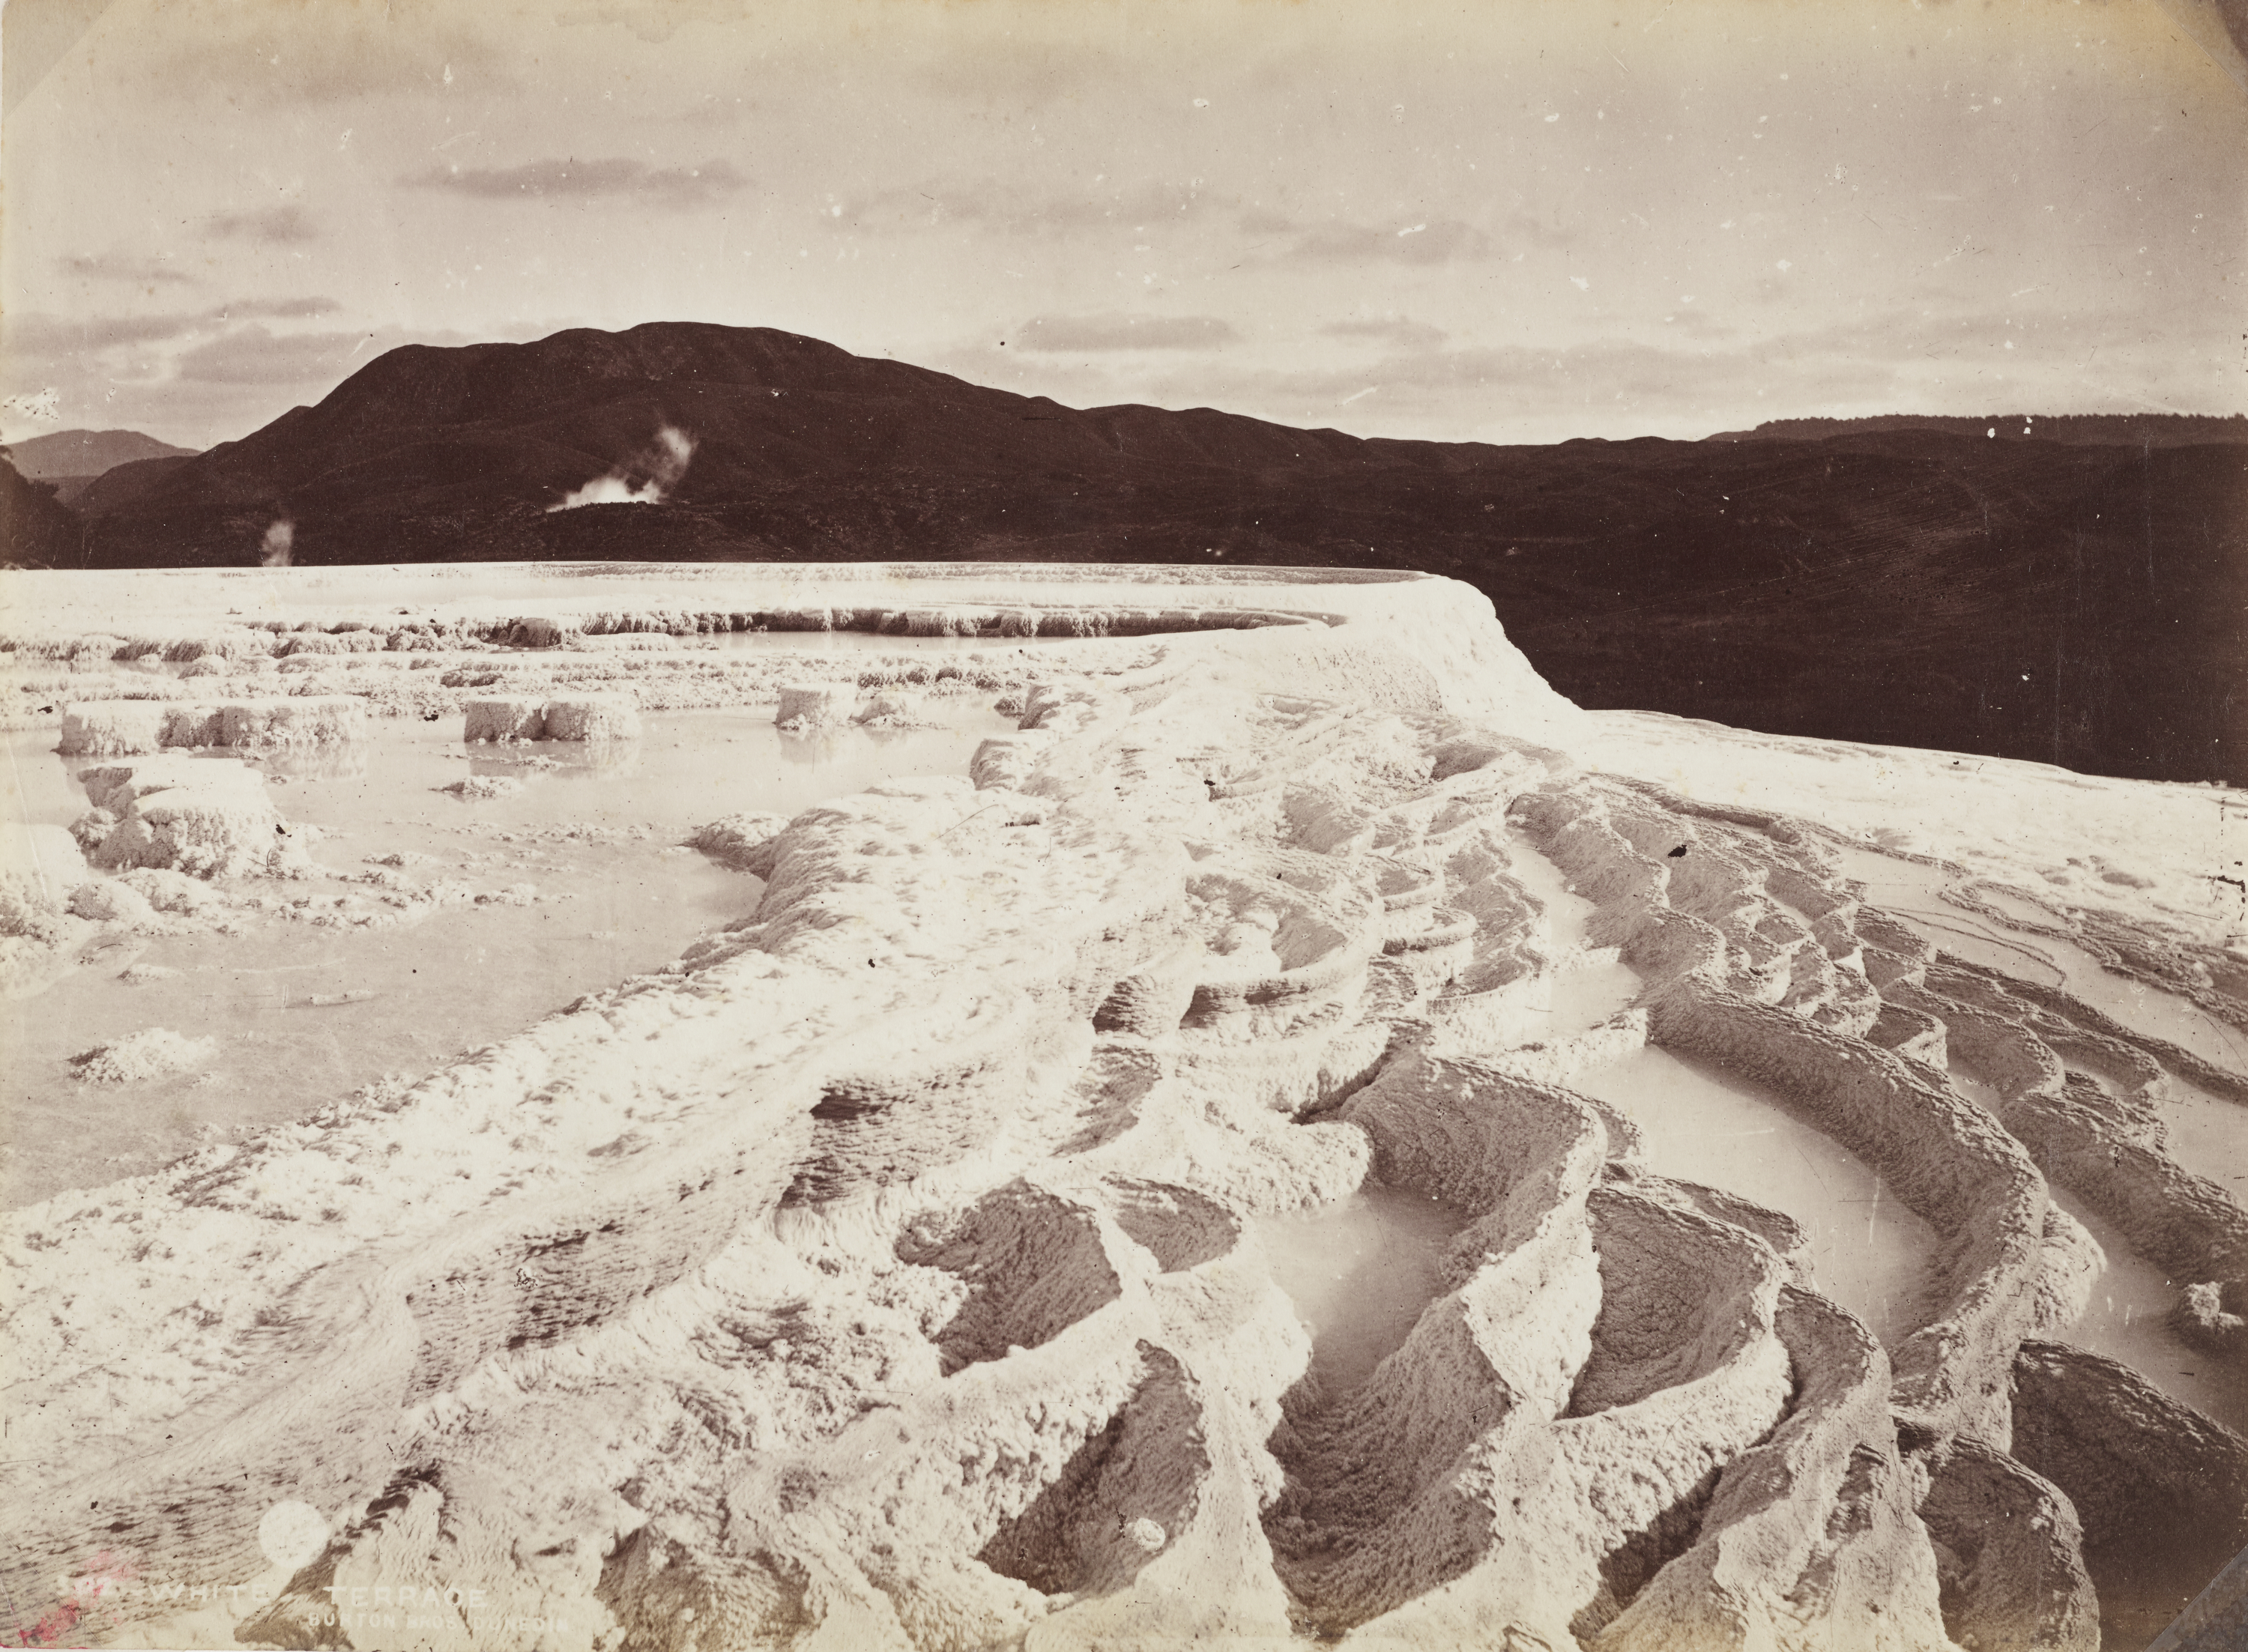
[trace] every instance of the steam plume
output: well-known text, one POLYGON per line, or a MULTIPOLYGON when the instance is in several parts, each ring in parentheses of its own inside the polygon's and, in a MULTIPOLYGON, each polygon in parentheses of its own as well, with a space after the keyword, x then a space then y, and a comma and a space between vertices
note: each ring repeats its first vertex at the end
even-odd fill
POLYGON ((293 524, 283 518, 273 522, 265 531, 261 546, 262 566, 284 568, 290 566, 293 540, 293 524))
POLYGON ((615 470, 567 494, 561 502, 548 508, 549 513, 596 504, 659 504, 685 475, 696 447, 692 439, 678 428, 666 425, 658 433, 655 446, 636 457, 630 470, 615 470), (636 486, 630 478, 634 472, 645 474, 647 480, 636 486))

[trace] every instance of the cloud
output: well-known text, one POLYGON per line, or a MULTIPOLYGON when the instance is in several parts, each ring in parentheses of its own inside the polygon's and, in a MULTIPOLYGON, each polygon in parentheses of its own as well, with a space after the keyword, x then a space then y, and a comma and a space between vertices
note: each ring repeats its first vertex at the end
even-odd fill
MULTIPOLYGON (((95 428, 131 427, 198 449, 241 436, 298 404, 317 401, 354 372, 398 345, 448 346, 540 338, 584 323, 585 317, 566 315, 529 316, 473 335, 447 329, 408 329, 387 326, 371 336, 364 330, 295 333, 261 327, 214 328, 201 316, 194 328, 129 351, 91 352, 71 348, 35 360, 13 346, 17 315, 4 318, 10 339, 0 356, 0 389, 9 394, 53 387, 63 422, 95 428)), ((237 319, 255 306, 236 305, 237 319)), ((162 319, 176 331, 181 318, 162 319)))
POLYGON ((261 209, 221 212, 210 215, 203 221, 209 233, 218 238, 241 240, 261 244, 296 244, 317 240, 319 234, 301 206, 290 204, 261 209))
MULTIPOLYGON (((2167 373, 2175 380, 2176 338, 2154 333, 2142 313, 2122 309, 2035 317, 2018 309, 1898 307, 1834 323, 1774 328, 1762 312, 1745 309, 1741 320, 1681 310, 1667 324, 1652 318, 1628 332, 1541 345, 1400 346, 1370 354, 1337 346, 1332 356, 1299 347, 1285 360, 1232 352, 1214 363, 1147 363, 1113 387, 1114 398, 1178 406, 1204 403, 1292 424, 1340 424, 1362 435, 1556 440, 1569 435, 1700 434, 1812 411, 1840 415, 1938 408, 1960 384, 1976 383, 1988 404, 2057 410, 2159 396, 2167 373)), ((2230 347, 2214 319, 2200 333, 2212 363, 2230 347)), ((1344 339, 1373 335, 1328 328, 1322 333, 1344 339)), ((1370 329, 1385 324, 1343 322, 1338 327, 1370 329)))
POLYGON ((1041 353, 1203 349, 1223 346, 1238 337, 1231 325, 1217 317, 1146 317, 1114 312, 1085 315, 1038 317, 1024 325, 1014 339, 1016 348, 1041 353))
POLYGON ((696 166, 659 168, 629 158, 589 159, 565 157, 538 160, 507 168, 438 168, 400 180, 406 186, 442 190, 486 200, 559 198, 632 197, 641 202, 682 208, 702 204, 738 191, 750 182, 729 161, 719 158, 696 166))
POLYGON ((118 347, 176 339, 208 323, 204 314, 162 314, 142 316, 59 315, 26 311, 6 317, 4 329, 8 354, 19 359, 90 354, 118 347))
POLYGON ((116 253, 70 256, 58 259, 58 265, 69 274, 86 279, 106 280, 145 286, 195 284, 195 278, 171 264, 155 258, 116 253))
POLYGON ((446 19, 423 5, 367 6, 344 0, 298 0, 288 5, 202 8, 196 12, 195 30, 170 29, 153 84, 165 95, 222 99, 236 111, 420 93, 443 96, 449 89, 487 93, 517 89, 518 64, 509 24, 497 10, 486 19, 479 8, 460 8, 462 21, 446 19))
POLYGON ((645 0, 634 4, 611 0, 607 3, 554 13, 552 22, 560 26, 608 24, 624 27, 646 43, 660 45, 669 40, 684 24, 739 24, 749 20, 743 0, 645 0))
POLYGON ((1500 239, 1505 246, 1519 249, 1528 247, 1548 250, 1565 250, 1573 248, 1580 237, 1575 230, 1546 223, 1526 214, 1517 213, 1510 216, 1500 232, 1500 239))
POLYGON ((240 300, 221 307, 212 314, 215 319, 259 318, 283 319, 309 319, 339 312, 344 307, 335 300, 323 296, 298 298, 240 300))
POLYGON ((236 321, 257 319, 305 319, 339 312, 343 306, 326 296, 293 298, 237 300, 205 310, 138 315, 58 315, 45 312, 22 312, 7 317, 3 326, 9 353, 27 359, 45 356, 85 357, 119 348, 185 339, 236 321))
POLYGON ((1314 402, 1343 402, 1378 387, 1387 400, 1414 393, 1488 390, 1534 384, 1599 386, 1604 391, 1643 391, 1669 382, 1699 365, 1700 357, 1625 339, 1544 348, 1515 346, 1406 349, 1388 353, 1372 362, 1267 372, 1245 377, 1262 394, 1314 402))
POLYGON ((368 346, 374 335, 367 332, 336 332, 277 334, 256 324, 239 328, 183 352, 174 364, 179 378, 224 384, 290 384, 340 376, 348 367, 373 356, 368 346))
POLYGON ((1347 339, 1364 339, 1406 349, 1432 347, 1441 344, 1448 335, 1444 331, 1426 324, 1402 319, 1384 320, 1352 320, 1333 323, 1320 329, 1323 334, 1347 339))
POLYGON ((1712 343, 1737 337, 1739 330, 1733 326, 1713 319, 1701 311, 1682 306, 1665 318, 1666 328, 1689 339, 1712 343))
POLYGON ((1113 226, 1155 234, 1165 225, 1185 223, 1233 206, 1232 197, 1207 193, 1197 182, 1148 183, 1127 188, 1097 180, 1080 188, 1025 186, 1023 181, 987 178, 978 182, 943 182, 931 180, 911 187, 886 189, 846 205, 846 218, 852 228, 870 230, 959 225, 1015 234, 1052 234, 1113 226))
POLYGON ((1302 235, 1285 256, 1288 261, 1333 264, 1388 262, 1426 266, 1487 256, 1491 249, 1490 240, 1479 229, 1458 220, 1441 218, 1383 228, 1337 223, 1315 228, 1302 235))

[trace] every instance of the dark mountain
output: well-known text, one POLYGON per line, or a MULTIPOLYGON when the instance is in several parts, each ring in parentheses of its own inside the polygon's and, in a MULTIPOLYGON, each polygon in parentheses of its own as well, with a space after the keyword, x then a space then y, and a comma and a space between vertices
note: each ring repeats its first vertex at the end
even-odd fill
POLYGON ((155 457, 120 463, 96 476, 79 478, 74 488, 65 484, 58 488, 58 497, 89 518, 124 510, 152 488, 158 480, 189 461, 194 455, 155 457))
POLYGON ((132 430, 68 430, 8 444, 3 451, 23 476, 36 480, 92 477, 120 464, 145 459, 191 456, 195 450, 170 445, 132 430))
POLYGON ((24 478, 7 459, 0 456, 0 566, 13 567, 46 567, 78 566, 83 558, 81 524, 77 515, 57 500, 52 484, 24 478))
POLYGON ((397 349, 369 364, 320 402, 201 456, 117 470, 80 498, 94 566, 249 564, 274 519, 291 519, 298 564, 454 559, 1061 559, 1412 566, 1467 579, 1488 593, 1524 651, 1560 690, 1590 707, 1645 707, 1771 730, 2021 757, 2122 776, 2248 783, 2243 609, 2248 606, 2248 443, 2073 445, 1909 428, 1737 442, 1575 442, 1534 449, 1360 439, 1199 409, 1069 408, 776 332, 667 323, 617 334, 571 331, 535 344, 397 349), (658 434, 669 428, 696 443, 662 504, 549 508, 598 476, 642 488, 676 468, 658 434))
POLYGON ((2248 415, 1998 415, 1974 417, 1899 415, 1843 420, 1813 418, 1766 422, 1748 431, 1719 433, 1708 441, 1821 440, 1836 435, 1916 430, 2005 441, 2034 440, 2073 445, 2173 447, 2248 442, 2248 415))

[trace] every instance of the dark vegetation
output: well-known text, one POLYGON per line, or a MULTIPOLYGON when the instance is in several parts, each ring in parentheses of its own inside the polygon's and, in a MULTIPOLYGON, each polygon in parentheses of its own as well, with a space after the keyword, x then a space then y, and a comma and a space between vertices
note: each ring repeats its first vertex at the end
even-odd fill
POLYGON ((1854 422, 1831 435, 1506 447, 1360 439, 1203 410, 1072 409, 771 331, 666 323, 618 334, 568 332, 533 345, 399 349, 239 442, 112 469, 79 496, 84 541, 15 539, 15 560, 117 567, 252 564, 273 521, 291 520, 298 563, 505 559, 1016 559, 1394 566, 1458 577, 1489 594, 1512 638, 1558 689, 1590 708, 1648 708, 1767 730, 2022 757, 2121 776, 2247 784, 2248 440, 2199 440, 2205 420, 2163 426, 2164 441, 2022 440, 1854 422), (648 479, 667 424, 696 440, 692 462, 665 504, 547 509, 597 475, 648 479))
POLYGON ((9 565, 36 566, 74 566, 85 557, 81 520, 56 499, 54 484, 25 478, 5 457, 0 457, 0 545, 5 545, 9 565))

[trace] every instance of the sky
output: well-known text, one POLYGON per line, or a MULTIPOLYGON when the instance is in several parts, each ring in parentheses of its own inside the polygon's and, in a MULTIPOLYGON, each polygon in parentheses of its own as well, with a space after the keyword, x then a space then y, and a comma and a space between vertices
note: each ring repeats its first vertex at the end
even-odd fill
POLYGON ((1360 435, 1499 442, 1702 435, 1772 418, 1892 413, 2238 412, 2248 408, 2248 72, 2205 0, 7 0, 0 267, 0 439, 72 428, 133 428, 192 448, 243 436, 401 343, 465 344, 677 319, 779 328, 1066 403, 1203 406, 1360 435))

